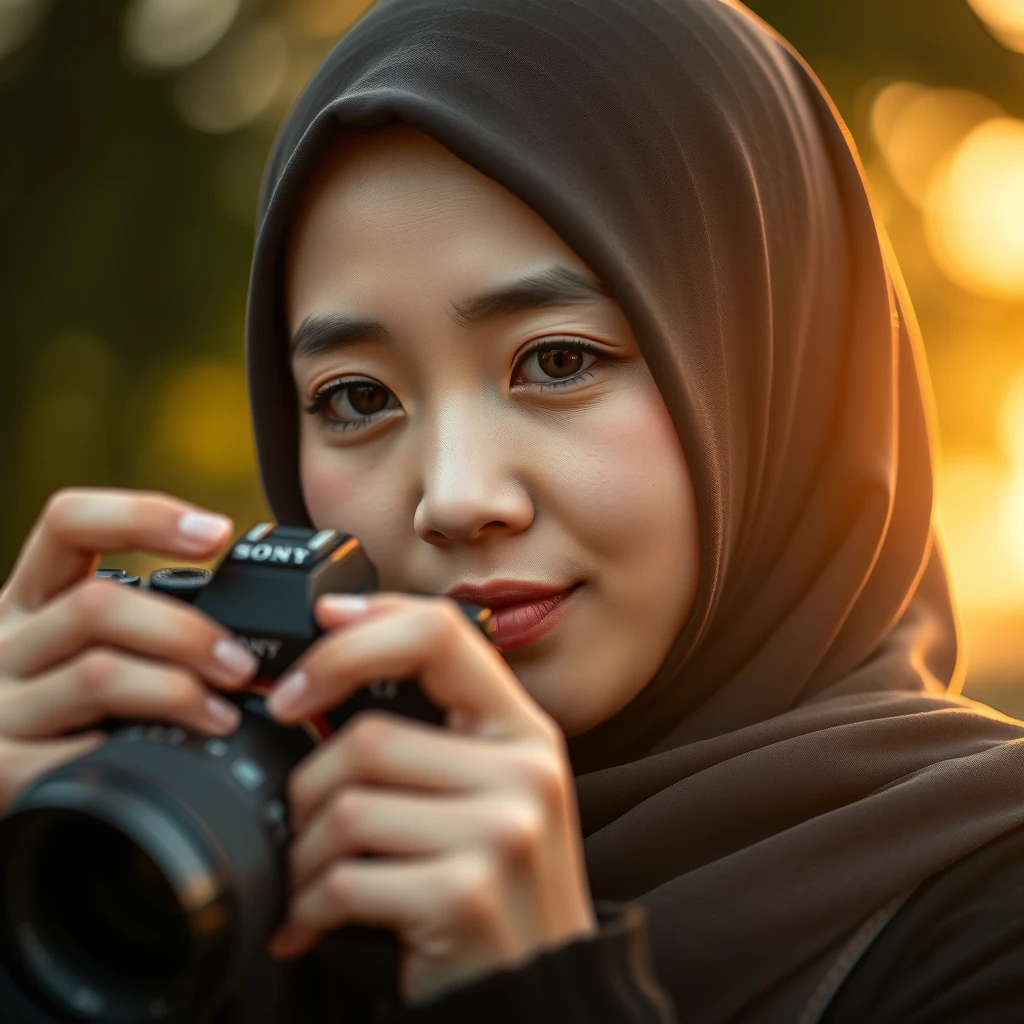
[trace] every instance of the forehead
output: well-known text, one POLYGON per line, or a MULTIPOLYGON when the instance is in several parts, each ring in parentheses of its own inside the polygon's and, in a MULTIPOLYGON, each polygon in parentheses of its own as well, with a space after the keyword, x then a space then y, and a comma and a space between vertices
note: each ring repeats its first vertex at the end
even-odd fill
POLYGON ((468 267, 491 262, 502 253, 514 265, 524 260, 555 259, 584 268, 584 264, 539 214, 507 189, 455 156, 435 139, 407 125, 397 124, 365 134, 340 137, 324 154, 305 189, 290 223, 287 246, 290 285, 321 270, 325 259, 335 265, 364 266, 386 259, 390 263, 407 259, 453 260, 468 267))

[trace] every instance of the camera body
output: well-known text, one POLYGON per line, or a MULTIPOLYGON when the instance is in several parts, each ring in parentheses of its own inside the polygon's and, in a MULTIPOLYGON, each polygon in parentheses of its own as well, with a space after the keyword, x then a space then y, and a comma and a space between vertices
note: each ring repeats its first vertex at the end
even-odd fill
MULTIPOLYGON (((150 588, 189 602, 228 628, 261 661, 258 676, 245 691, 224 695, 242 708, 242 724, 231 737, 210 738, 164 723, 108 722, 109 740, 92 752, 50 772, 28 787, 0 821, 0 1004, 18 1009, 18 1021, 38 1023, 164 1024, 207 1020, 234 990, 282 918, 286 898, 288 829, 287 779, 296 764, 362 709, 378 708, 441 725, 444 716, 411 679, 375 681, 331 711, 289 727, 276 723, 264 708, 270 685, 322 634, 312 612, 320 594, 376 591, 378 574, 357 538, 351 535, 261 523, 245 533, 212 573, 196 569, 160 569, 149 577, 150 588)), ((366 969, 396 962, 394 938, 371 928, 338 931, 350 950, 367 950, 366 969)), ((490 610, 459 601, 468 618, 490 637, 490 610)), ((119 585, 143 585, 120 570, 101 570, 119 585)))

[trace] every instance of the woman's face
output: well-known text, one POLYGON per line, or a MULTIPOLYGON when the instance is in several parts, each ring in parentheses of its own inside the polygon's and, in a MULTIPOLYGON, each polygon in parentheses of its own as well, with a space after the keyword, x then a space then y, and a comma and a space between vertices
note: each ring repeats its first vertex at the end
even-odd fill
POLYGON ((296 389, 301 410, 301 481, 312 522, 358 535, 378 569, 381 590, 446 593, 459 584, 508 580, 576 587, 540 635, 502 647, 502 654, 525 687, 571 737, 605 720, 636 696, 657 670, 691 611, 698 583, 698 536, 692 483, 677 434, 624 315, 588 267, 532 208, 417 129, 397 124, 337 146, 325 156, 293 222, 286 261, 286 300, 296 389), (514 288, 503 301, 483 297, 514 288), (362 382, 358 388, 333 388, 343 382, 362 382))

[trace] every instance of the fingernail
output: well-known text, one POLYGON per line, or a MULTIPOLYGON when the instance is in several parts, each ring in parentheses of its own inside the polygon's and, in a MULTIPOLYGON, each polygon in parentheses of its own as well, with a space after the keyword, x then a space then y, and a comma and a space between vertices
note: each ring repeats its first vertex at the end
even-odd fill
POLYGON ((366 612, 370 605, 366 598, 356 595, 325 595, 320 599, 322 604, 327 610, 350 614, 366 612))
POLYGON ((211 720, 220 728, 233 730, 239 725, 241 718, 241 711, 235 706, 211 696, 206 699, 206 711, 211 720))
POLYGON ((232 641, 222 639, 217 641, 213 650, 214 656, 221 666, 240 680, 244 679, 255 673, 259 666, 258 659, 243 647, 232 641))
POLYGON ((207 542, 218 540, 230 529, 231 521, 227 517, 215 514, 198 512, 190 512, 183 515, 178 522, 178 528, 180 533, 189 540, 207 542))
POLYGON ((266 705, 272 714, 287 713, 297 707, 308 690, 308 678, 305 672, 300 671, 289 676, 279 683, 267 699, 266 705))

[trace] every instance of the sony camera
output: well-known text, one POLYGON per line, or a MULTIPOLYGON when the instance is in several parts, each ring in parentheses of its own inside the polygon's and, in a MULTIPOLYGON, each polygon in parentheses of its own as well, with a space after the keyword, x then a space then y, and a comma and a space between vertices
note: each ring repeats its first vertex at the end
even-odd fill
MULTIPOLYGON (((261 660, 257 679, 242 693, 224 693, 243 710, 242 724, 230 738, 210 738, 162 723, 106 722, 110 738, 94 751, 45 775, 28 787, 0 821, 0 1001, 22 1021, 158 1024, 204 1021, 230 996, 283 917, 286 896, 288 831, 287 777, 295 765, 357 712, 373 707, 440 724, 444 715, 411 680, 378 680, 330 712, 288 728, 272 720, 263 705, 271 684, 322 634, 313 617, 314 601, 323 594, 376 591, 377 572, 356 537, 332 531, 284 527, 263 523, 246 532, 213 571, 174 567, 153 572, 145 586, 193 604, 229 629, 261 660)), ((458 601, 468 618, 490 637, 490 610, 458 601)), ((340 929, 366 942, 394 937, 377 929, 340 929)), ((100 570, 123 585, 145 585, 121 569, 100 570)))

